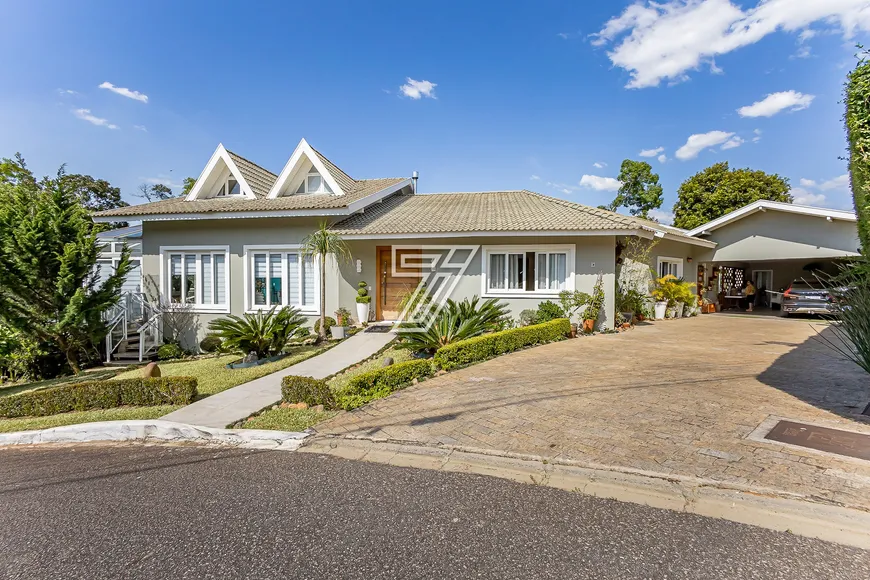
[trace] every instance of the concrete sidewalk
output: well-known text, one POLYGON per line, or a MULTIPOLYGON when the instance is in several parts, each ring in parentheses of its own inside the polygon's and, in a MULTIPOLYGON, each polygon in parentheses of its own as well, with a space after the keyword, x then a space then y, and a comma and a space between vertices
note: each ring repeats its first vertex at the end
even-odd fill
POLYGON ((161 418, 166 421, 171 421, 204 427, 223 428, 279 401, 281 397, 281 379, 289 375, 310 376, 316 378, 325 378, 370 357, 386 346, 396 336, 392 333, 369 333, 361 332, 323 353, 292 366, 208 397, 180 409, 161 418))

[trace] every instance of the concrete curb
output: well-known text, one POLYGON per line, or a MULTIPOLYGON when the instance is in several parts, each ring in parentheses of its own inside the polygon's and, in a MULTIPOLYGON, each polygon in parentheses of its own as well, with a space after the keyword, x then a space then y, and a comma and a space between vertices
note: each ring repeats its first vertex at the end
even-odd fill
POLYGON ((190 443, 203 445, 224 446, 253 449, 296 450, 308 435, 307 433, 241 429, 237 430, 200 427, 176 422, 157 420, 129 420, 86 423, 59 427, 36 431, 28 431, 0 434, 0 446, 12 446, 46 444, 63 444, 93 442, 143 442, 166 443, 190 443))
POLYGON ((298 451, 399 466, 485 475, 577 492, 592 496, 636 503, 653 507, 723 519, 866 549, 870 549, 870 513, 838 505, 810 501, 808 497, 768 489, 742 488, 710 480, 637 471, 620 470, 614 467, 581 465, 577 462, 556 462, 535 456, 506 454, 491 450, 475 450, 441 446, 421 446, 417 444, 319 436, 305 441, 298 451))

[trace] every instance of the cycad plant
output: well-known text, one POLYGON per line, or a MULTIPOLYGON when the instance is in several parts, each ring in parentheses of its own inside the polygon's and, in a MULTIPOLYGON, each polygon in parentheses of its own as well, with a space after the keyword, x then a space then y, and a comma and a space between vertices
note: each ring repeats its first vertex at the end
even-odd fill
POLYGON ((320 323, 318 333, 320 340, 325 340, 327 327, 325 310, 326 294, 326 264, 328 256, 333 256, 337 262, 349 262, 352 257, 350 249, 341 236, 328 228, 326 221, 320 223, 318 229, 304 238, 301 245, 301 252, 303 256, 317 258, 320 264, 320 323))
POLYGON ((223 349, 236 350, 246 353, 253 351, 261 358, 278 354, 290 340, 307 332, 304 327, 308 320, 296 308, 286 307, 276 311, 277 306, 268 311, 240 316, 232 315, 209 322, 209 329, 223 341, 223 349))
POLYGON ((482 302, 477 295, 470 300, 466 299, 459 303, 449 299, 443 308, 439 311, 430 325, 425 326, 415 323, 404 324, 399 330, 401 341, 398 347, 429 354, 434 353, 438 348, 457 341, 478 336, 498 328, 507 316, 507 305, 496 299, 489 299, 482 302))

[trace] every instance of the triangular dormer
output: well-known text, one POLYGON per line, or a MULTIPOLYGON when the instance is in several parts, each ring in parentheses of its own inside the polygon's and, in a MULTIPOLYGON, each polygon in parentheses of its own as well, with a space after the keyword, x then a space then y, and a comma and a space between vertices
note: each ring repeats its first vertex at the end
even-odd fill
POLYGON ((220 143, 186 198, 187 202, 199 199, 209 199, 219 197, 256 199, 258 195, 255 194, 237 163, 237 159, 242 160, 226 150, 220 143))
POLYGON ((273 199, 286 196, 305 195, 324 195, 341 196, 347 194, 356 182, 302 139, 296 148, 272 187, 267 197, 273 199))

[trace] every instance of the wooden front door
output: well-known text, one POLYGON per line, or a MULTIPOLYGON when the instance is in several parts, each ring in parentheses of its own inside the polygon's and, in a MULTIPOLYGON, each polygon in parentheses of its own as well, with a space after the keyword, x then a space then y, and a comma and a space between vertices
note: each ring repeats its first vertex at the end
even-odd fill
MULTIPOLYGON (((393 264, 393 255, 391 246, 378 246, 377 251, 379 280, 378 278, 376 316, 378 320, 397 320, 401 312, 400 304, 405 296, 413 293, 419 283, 422 274, 420 267, 412 268, 397 266, 394 271, 393 264), (395 276, 400 272, 403 276, 395 276), (405 275, 413 273, 413 277, 405 275)), ((401 265, 401 255, 419 255, 422 251, 418 249, 402 249, 396 251, 396 261, 401 265)), ((420 259, 412 259, 413 263, 418 263, 420 259)))

